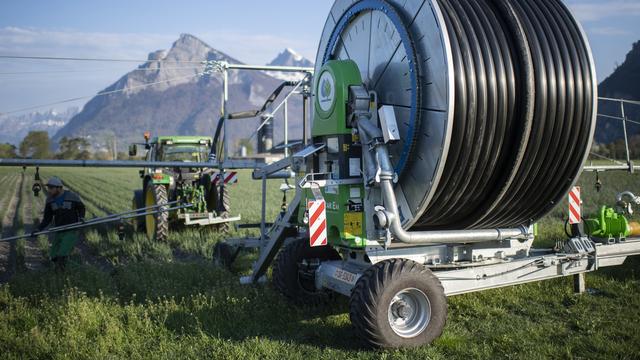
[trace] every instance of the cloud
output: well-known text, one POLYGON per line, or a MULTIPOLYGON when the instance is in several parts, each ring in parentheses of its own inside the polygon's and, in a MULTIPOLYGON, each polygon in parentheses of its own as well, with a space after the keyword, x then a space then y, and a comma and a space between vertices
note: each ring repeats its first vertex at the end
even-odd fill
MULTIPOLYGON (((0 29, 0 53, 7 55, 75 57, 108 58, 138 59, 143 60, 147 58, 148 53, 160 49, 169 49, 174 41, 178 39, 179 34, 118 33, 88 32, 83 32, 71 30, 54 30, 35 28, 5 27, 0 29)), ((223 52, 243 62, 254 64, 265 64, 273 59, 280 52, 287 47, 295 49, 313 61, 316 49, 314 44, 303 41, 266 34, 254 34, 222 30, 220 31, 194 34, 214 48, 223 52)))
POLYGON ((310 60, 315 61, 315 56, 317 44, 310 44, 306 41, 266 34, 254 34, 223 30, 221 31, 210 32, 199 34, 194 34, 214 48, 224 52, 240 61, 254 65, 266 64, 272 60, 281 52, 286 48, 290 48, 294 49, 310 60))
MULTIPOLYGON (((139 64, 114 62, 108 63, 0 59, 0 66, 5 74, 0 76, 0 112, 96 93, 114 82, 127 72, 133 70, 139 64)), ((0 54, 5 55, 122 59, 132 59, 144 62, 150 52, 161 49, 169 49, 181 34, 125 33, 87 32, 65 29, 52 29, 17 27, 0 27, 0 54)), ((229 31, 214 31, 193 34, 215 48, 243 62, 251 64, 266 64, 285 48, 290 47, 314 61, 316 44, 263 33, 257 34, 229 31)), ((83 102, 73 105, 81 106, 83 102)))
POLYGON ((5 27, 0 29, 0 52, 4 54, 35 56, 91 57, 98 58, 110 57, 140 59, 144 60, 149 52, 159 48, 167 48, 178 36, 151 34, 113 33, 87 32, 42 29, 34 28, 5 27))
POLYGON ((627 16, 631 17, 636 16, 640 16, 640 1, 634 0, 607 0, 595 2, 586 2, 582 0, 579 2, 574 0, 568 3, 569 6, 580 21, 585 22, 590 22, 599 21, 615 17, 627 16))

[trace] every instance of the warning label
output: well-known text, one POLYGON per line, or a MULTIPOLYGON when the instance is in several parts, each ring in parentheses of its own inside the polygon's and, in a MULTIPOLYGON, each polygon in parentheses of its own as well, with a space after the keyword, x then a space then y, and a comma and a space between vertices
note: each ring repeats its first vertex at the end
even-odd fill
POLYGON ((348 212, 344 214, 344 232, 346 236, 352 235, 350 236, 358 237, 362 235, 362 226, 363 212, 348 212))

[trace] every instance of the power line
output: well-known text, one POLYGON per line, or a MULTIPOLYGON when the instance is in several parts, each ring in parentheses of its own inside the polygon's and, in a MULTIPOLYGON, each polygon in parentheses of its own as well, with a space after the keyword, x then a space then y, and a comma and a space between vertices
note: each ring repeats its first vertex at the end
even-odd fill
POLYGON ((640 125, 640 122, 627 118, 602 114, 599 114, 596 116, 601 117, 602 117, 610 119, 614 119, 622 121, 626 121, 626 122, 635 124, 640 125))
POLYGON ((156 82, 138 85, 121 89, 102 92, 95 95, 90 95, 77 97, 58 101, 50 103, 33 106, 28 107, 0 113, 0 116, 3 116, 12 114, 36 109, 44 107, 48 107, 67 103, 99 96, 103 96, 117 93, 135 89, 147 87, 159 84, 183 79, 192 78, 198 77, 203 75, 203 73, 199 73, 197 74, 183 77, 179 77, 156 82))
MULTIPOLYGON (((42 74, 70 73, 81 73, 103 71, 113 71, 113 69, 89 69, 85 70, 62 70, 40 71, 32 71, 10 72, 0 72, 0 75, 19 75, 42 74)), ((146 69, 148 68, 140 69, 134 69, 129 72, 148 71, 176 70, 196 70, 200 67, 191 66, 189 67, 160 68, 152 69, 146 69)))
POLYGON ((28 56, 6 55, 0 55, 0 59, 17 59, 40 60, 67 61, 82 61, 105 62, 129 62, 142 63, 154 62, 175 63, 196 63, 200 64, 203 61, 189 61, 167 60, 147 60, 125 59, 94 58, 67 57, 38 56, 28 56))

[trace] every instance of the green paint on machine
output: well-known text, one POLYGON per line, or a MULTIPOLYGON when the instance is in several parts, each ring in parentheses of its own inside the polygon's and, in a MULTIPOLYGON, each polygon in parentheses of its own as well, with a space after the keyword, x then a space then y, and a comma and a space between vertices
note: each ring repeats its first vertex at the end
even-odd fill
POLYGON ((599 215, 597 219, 584 219, 586 230, 593 237, 606 239, 613 238, 628 237, 631 233, 629 223, 625 217, 621 214, 617 213, 615 209, 606 206, 602 206, 599 211, 599 215))
MULTIPOLYGON (((354 61, 329 61, 322 68, 315 84, 317 96, 314 103, 314 122, 312 128, 312 136, 316 144, 322 143, 326 146, 324 151, 315 156, 313 172, 321 174, 328 180, 342 180, 361 179, 361 149, 357 135, 353 133, 347 118, 347 106, 350 86, 362 85, 362 81, 359 70, 354 61)), ((363 205, 364 186, 358 181, 356 184, 341 184, 321 188, 321 193, 327 204, 326 209, 328 243, 333 246, 360 248, 365 246, 366 228, 363 205)), ((315 199, 313 192, 309 189, 306 194, 306 201, 315 199)))

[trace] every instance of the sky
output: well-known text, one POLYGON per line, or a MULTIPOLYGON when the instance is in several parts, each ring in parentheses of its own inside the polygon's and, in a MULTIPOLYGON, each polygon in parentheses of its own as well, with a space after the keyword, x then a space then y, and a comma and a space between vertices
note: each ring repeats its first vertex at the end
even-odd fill
MULTIPOLYGON (((0 3, 0 55, 146 59, 149 52, 160 49, 168 49, 181 33, 193 34, 213 47, 249 64, 266 64, 285 48, 291 48, 313 61, 322 30, 333 1, 329 0, 216 0, 93 1, 81 0, 5 0, 0 3)), ((0 59, 0 113, 77 97, 89 96, 103 89, 137 66, 130 63, 87 63, 0 59)), ((623 61, 633 42, 640 39, 640 0, 566 0, 584 27, 589 37, 596 62, 599 80, 603 80, 623 61)), ((80 100, 70 105, 81 105, 87 100, 80 100)), ((57 110, 63 110, 67 105, 57 105, 57 110)))

